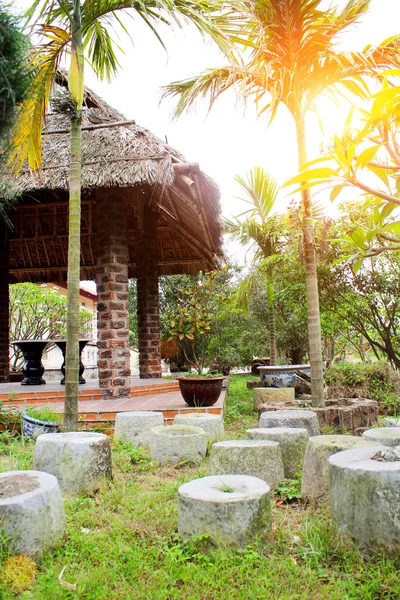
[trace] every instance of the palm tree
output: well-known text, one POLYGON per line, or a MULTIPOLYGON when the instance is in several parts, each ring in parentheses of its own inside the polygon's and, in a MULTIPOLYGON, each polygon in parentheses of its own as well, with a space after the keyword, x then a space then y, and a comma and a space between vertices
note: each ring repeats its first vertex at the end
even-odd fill
MULTIPOLYGON (((245 4, 245 21, 240 29, 232 24, 230 35, 232 40, 245 51, 226 67, 209 70, 183 81, 173 83, 165 88, 165 96, 180 96, 175 113, 177 117, 200 96, 210 96, 210 109, 216 99, 226 90, 233 87, 246 102, 251 101, 256 105, 259 115, 268 110, 272 121, 281 102, 286 107, 295 121, 299 169, 307 163, 305 118, 308 111, 314 108, 316 98, 323 93, 334 93, 342 90, 364 98, 368 87, 363 77, 378 75, 381 70, 398 64, 399 51, 395 36, 376 48, 368 47, 361 52, 344 53, 336 50, 337 37, 358 19, 369 8, 369 0, 349 0, 341 12, 331 6, 325 10, 319 10, 321 0, 262 0, 258 2, 251 1, 245 4)), ((301 191, 303 216, 302 220, 307 286, 309 349, 312 378, 312 406, 324 406, 323 369, 321 346, 321 334, 315 244, 315 235, 310 192, 306 188, 301 191)), ((243 7, 239 6, 236 11, 242 11, 243 7)))
POLYGON ((237 175, 235 179, 247 196, 239 199, 249 204, 251 208, 247 211, 231 219, 224 218, 225 232, 245 246, 251 243, 256 247, 253 257, 253 263, 258 264, 258 268, 247 276, 241 283, 237 292, 237 299, 238 305, 246 310, 248 309, 248 298, 251 294, 252 289, 259 279, 259 275, 267 274, 268 325, 270 350, 270 365, 277 365, 277 356, 275 324, 273 268, 269 259, 278 252, 278 244, 279 230, 276 216, 272 215, 275 205, 279 189, 278 185, 275 179, 268 175, 262 167, 255 167, 243 178, 237 175), (246 215, 245 220, 241 219, 242 215, 246 215))
POLYGON ((79 321, 80 239, 81 175, 81 118, 84 93, 84 60, 88 61, 98 76, 110 80, 119 67, 111 32, 117 26, 128 32, 120 16, 121 13, 130 13, 142 19, 163 45, 162 40, 156 30, 158 23, 181 26, 186 21, 192 22, 199 31, 211 36, 221 49, 228 53, 229 44, 217 26, 213 14, 220 6, 219 0, 205 0, 198 4, 191 0, 146 0, 136 3, 131 0, 78 0, 71 1, 36 0, 27 13, 28 20, 41 40, 33 52, 32 63, 35 73, 29 97, 22 108, 13 137, 13 150, 10 160, 17 172, 26 159, 33 170, 39 170, 41 165, 41 140, 42 120, 46 112, 53 83, 56 79, 58 65, 64 54, 69 53, 71 57, 68 78, 68 110, 71 115, 70 123, 70 146, 68 282, 67 341, 64 425, 67 430, 76 430, 78 417, 79 321))

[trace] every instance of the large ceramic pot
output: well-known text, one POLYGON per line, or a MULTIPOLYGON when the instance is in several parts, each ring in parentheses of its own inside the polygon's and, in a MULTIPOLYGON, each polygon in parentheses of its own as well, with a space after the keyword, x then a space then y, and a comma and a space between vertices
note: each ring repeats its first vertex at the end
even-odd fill
POLYGON ((176 379, 179 381, 180 391, 186 403, 191 407, 210 407, 216 403, 221 393, 224 377, 206 378, 205 377, 191 378, 180 377, 176 379))
POLYGON ((295 371, 302 371, 308 374, 310 373, 310 364, 301 364, 299 365, 288 365, 262 366, 258 367, 263 385, 263 387, 284 388, 294 387, 295 381, 297 376, 295 371))
POLYGON ((60 428, 60 423, 56 422, 45 421, 31 417, 25 414, 22 415, 23 432, 23 436, 26 437, 35 438, 39 435, 47 433, 58 433, 60 428))

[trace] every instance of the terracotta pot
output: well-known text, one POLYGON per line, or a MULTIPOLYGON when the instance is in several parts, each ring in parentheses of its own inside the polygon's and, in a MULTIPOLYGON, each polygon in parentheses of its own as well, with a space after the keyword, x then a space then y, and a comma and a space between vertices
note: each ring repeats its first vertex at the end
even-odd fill
POLYGON ((186 403, 191 407, 209 407, 214 405, 217 401, 221 393, 224 377, 208 378, 203 377, 191 378, 180 377, 176 379, 179 381, 180 391, 186 403))

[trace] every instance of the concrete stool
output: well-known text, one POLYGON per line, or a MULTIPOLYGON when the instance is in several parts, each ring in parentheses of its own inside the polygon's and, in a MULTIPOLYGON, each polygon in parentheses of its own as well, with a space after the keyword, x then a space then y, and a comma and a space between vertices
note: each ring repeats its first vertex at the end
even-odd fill
POLYGON ((253 393, 254 403, 254 408, 256 409, 262 404, 278 404, 288 402, 295 402, 295 388, 269 388, 261 387, 259 388, 255 388, 253 393))
POLYGON ((317 414, 310 410, 279 410, 275 411, 269 411, 261 413, 258 428, 273 428, 277 427, 300 428, 305 428, 310 436, 314 436, 319 435, 320 431, 317 414))
POLYGON ((342 451, 354 448, 362 448, 376 446, 376 444, 357 436, 339 435, 320 435, 309 439, 304 457, 302 473, 302 498, 311 502, 329 502, 329 475, 328 460, 330 456, 342 451))
POLYGON ((38 437, 34 449, 33 460, 34 468, 55 475, 63 492, 74 494, 91 491, 97 487, 102 478, 111 478, 112 473, 111 454, 111 447, 109 438, 104 434, 84 432, 69 432, 67 433, 43 434, 38 437))
POLYGON ((273 441, 257 440, 230 440, 214 443, 212 446, 210 456, 210 471, 211 475, 227 474, 248 475, 259 478, 266 482, 272 490, 284 479, 284 470, 281 450, 278 443, 273 441))
POLYGON ((186 425, 200 427, 207 433, 208 439, 213 441, 223 435, 224 429, 223 419, 221 415, 205 413, 189 413, 185 414, 180 414, 174 417, 174 425, 186 425))
POLYGON ((400 427, 400 417, 386 417, 383 419, 383 423, 384 427, 400 427))
POLYGON ((57 479, 51 474, 35 471, 13 471, 0 474, 0 545, 4 551, 19 554, 27 554, 37 559, 41 557, 45 549, 53 547, 63 536, 65 532, 65 518, 62 497, 57 479))
POLYGON ((303 460, 309 436, 306 429, 298 428, 281 428, 266 428, 250 429, 246 431, 246 437, 250 439, 261 440, 268 440, 278 442, 280 446, 282 454, 285 478, 293 478, 299 470, 303 460))
POLYGON ((380 460, 385 452, 393 453, 386 447, 372 447, 370 448, 359 448, 338 453, 329 458, 330 482, 330 501, 331 513, 334 525, 342 534, 354 537, 358 545, 381 550, 389 555, 398 556, 400 549, 399 519, 400 477, 400 461, 389 462, 373 459, 379 453, 380 460))
POLYGON ((116 414, 115 427, 115 438, 123 438, 128 442, 135 446, 142 446, 150 443, 150 437, 151 431, 155 426, 164 426, 164 418, 162 412, 144 411, 134 411, 132 412, 124 412, 116 414))
POLYGON ((217 544, 233 544, 242 548, 259 540, 263 540, 270 535, 272 528, 270 493, 270 487, 263 481, 254 477, 238 475, 221 475, 205 477, 180 485, 178 492, 178 531, 184 540, 189 540, 194 536, 209 534, 217 544))
POLYGON ((184 459, 198 462, 206 456, 208 436, 204 430, 199 427, 180 425, 173 425, 165 427, 156 427, 152 429, 150 442, 151 458, 163 464, 171 463, 175 464, 184 459))
POLYGON ((363 433, 363 438, 375 442, 375 445, 394 446, 400 445, 400 427, 384 427, 382 428, 377 428, 368 430, 363 433))

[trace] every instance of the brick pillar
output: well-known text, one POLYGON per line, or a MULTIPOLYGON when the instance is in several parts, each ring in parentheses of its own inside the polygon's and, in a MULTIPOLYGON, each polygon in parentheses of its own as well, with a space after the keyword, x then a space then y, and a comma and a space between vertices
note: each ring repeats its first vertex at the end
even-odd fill
POLYGON ((9 380, 9 244, 7 228, 0 216, 0 383, 7 383, 9 380))
POLYGON ((139 218, 139 229, 136 247, 137 289, 138 342, 139 346, 139 366, 140 378, 157 378, 161 376, 160 331, 159 299, 158 286, 158 260, 157 237, 157 223, 158 213, 154 211, 149 206, 144 206, 139 218))
POLYGON ((111 195, 96 198, 96 279, 98 298, 97 312, 99 385, 103 390, 103 398, 116 398, 129 396, 130 357, 129 344, 128 289, 128 265, 129 259, 128 250, 127 219, 123 196, 111 195))

